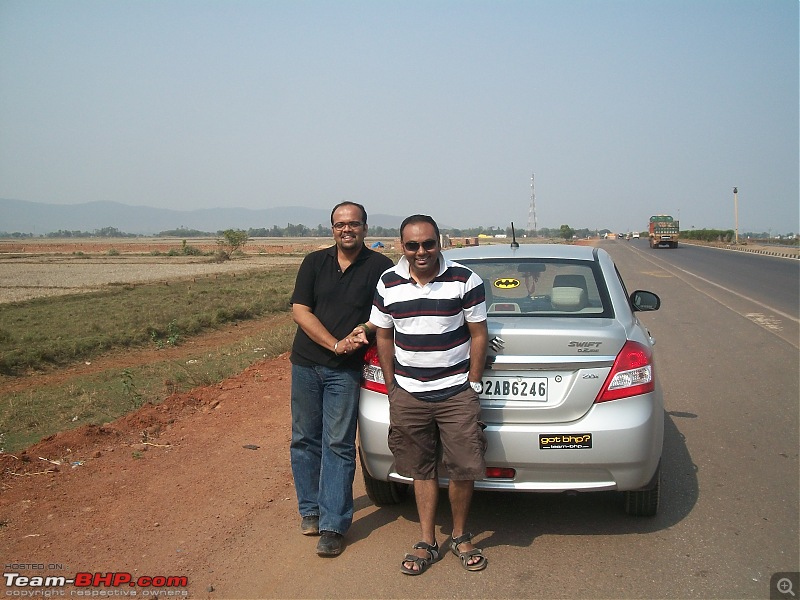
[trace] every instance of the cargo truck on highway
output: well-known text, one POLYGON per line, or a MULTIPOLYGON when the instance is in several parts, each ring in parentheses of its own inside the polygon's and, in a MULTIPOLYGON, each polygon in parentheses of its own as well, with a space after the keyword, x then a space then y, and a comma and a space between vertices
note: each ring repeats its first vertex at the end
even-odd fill
POLYGON ((673 217, 668 215, 655 215, 650 217, 649 228, 649 243, 651 248, 656 248, 664 246, 674 248, 678 248, 679 230, 679 221, 673 219, 673 217))

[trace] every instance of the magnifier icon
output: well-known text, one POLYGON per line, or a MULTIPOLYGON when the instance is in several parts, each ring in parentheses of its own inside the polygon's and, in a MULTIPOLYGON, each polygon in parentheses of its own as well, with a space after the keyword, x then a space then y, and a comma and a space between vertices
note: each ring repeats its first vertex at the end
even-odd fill
POLYGON ((793 591, 793 586, 792 582, 789 578, 785 578, 785 577, 778 580, 776 584, 777 590, 782 594, 788 594, 792 596, 792 597, 796 597, 796 595, 793 591))

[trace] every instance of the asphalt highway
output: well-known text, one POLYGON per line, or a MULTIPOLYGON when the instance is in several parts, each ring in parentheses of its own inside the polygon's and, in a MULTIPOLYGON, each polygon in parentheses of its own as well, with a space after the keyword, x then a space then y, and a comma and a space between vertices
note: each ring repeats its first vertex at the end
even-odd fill
POLYGON ((652 272, 656 278, 662 270, 692 286, 699 292, 714 298, 728 308, 737 311, 777 333, 796 348, 799 340, 798 323, 798 310, 800 306, 800 260, 734 251, 718 248, 682 244, 676 249, 650 249, 646 240, 632 240, 628 242, 606 243, 602 247, 612 251, 613 256, 624 256, 624 250, 632 251, 655 268, 652 272))

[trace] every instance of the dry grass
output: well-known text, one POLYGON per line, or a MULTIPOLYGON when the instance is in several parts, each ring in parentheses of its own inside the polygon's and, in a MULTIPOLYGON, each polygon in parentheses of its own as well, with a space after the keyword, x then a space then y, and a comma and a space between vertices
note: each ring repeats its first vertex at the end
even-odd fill
MULTIPOLYGON (((246 245, 244 254, 230 261, 216 262, 212 256, 166 256, 167 252, 181 248, 182 240, 167 240, 156 238, 101 240, 26 240, 18 241, 0 240, 0 304, 42 297, 97 291, 113 286, 213 277, 214 275, 258 271, 281 265, 299 265, 305 255, 309 252, 332 244, 332 240, 325 238, 269 238, 252 240, 246 245)), ((211 254, 216 247, 213 240, 188 240, 189 245, 211 254)))
POLYGON ((41 297, 99 291, 110 286, 130 285, 188 279, 212 278, 218 275, 263 270, 280 265, 299 265, 303 256, 248 256, 225 262, 213 262, 207 257, 164 257, 132 256, 108 257, 61 257, 43 256, 32 258, 0 259, 0 303, 14 302, 41 297))

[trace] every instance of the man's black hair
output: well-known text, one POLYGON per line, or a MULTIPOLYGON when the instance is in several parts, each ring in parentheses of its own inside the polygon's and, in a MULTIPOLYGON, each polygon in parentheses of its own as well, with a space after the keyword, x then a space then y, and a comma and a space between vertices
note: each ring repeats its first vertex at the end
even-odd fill
POLYGON ((347 205, 351 205, 356 207, 360 209, 362 213, 362 221, 365 225, 367 222, 367 212, 364 207, 364 206, 358 203, 350 201, 344 201, 334 206, 331 212, 331 223, 333 226, 333 216, 336 210, 341 207, 347 205))
POLYGON ((434 219, 427 215, 417 214, 407 217, 402 223, 400 229, 400 236, 402 242, 404 228, 408 225, 418 223, 427 223, 433 226, 436 236, 437 244, 440 239, 440 234, 438 226, 434 219))

